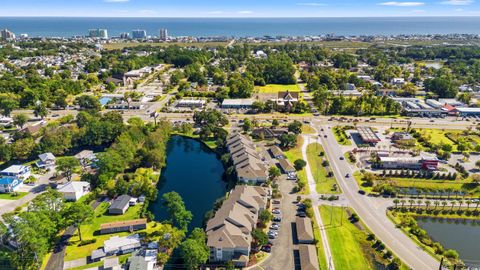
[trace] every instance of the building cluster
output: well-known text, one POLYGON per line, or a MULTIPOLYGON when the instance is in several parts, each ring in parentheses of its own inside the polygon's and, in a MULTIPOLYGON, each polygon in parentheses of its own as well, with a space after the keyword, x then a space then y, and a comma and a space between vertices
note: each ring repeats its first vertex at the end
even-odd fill
POLYGON ((465 117, 476 116, 480 116, 480 108, 476 107, 471 107, 455 99, 428 99, 422 100, 418 98, 392 98, 396 101, 402 105, 404 115, 415 117, 419 116, 422 117, 435 117, 456 116, 465 117))
POLYGON ((15 39, 16 38, 15 34, 7 29, 2 29, 4 30, 0 30, 0 39, 7 40, 15 39))
POLYGON ((258 184, 265 183, 268 178, 268 169, 263 160, 257 151, 253 141, 249 138, 239 133, 235 133, 228 136, 226 143, 227 148, 234 166, 236 173, 239 182, 243 183, 258 184))
POLYGON ((439 159, 434 155, 427 154, 422 152, 419 156, 390 156, 389 153, 378 152, 377 154, 380 167, 384 169, 400 169, 423 170, 428 170, 433 171, 438 169, 439 159))
POLYGON ((248 263, 251 250, 252 232, 257 226, 260 212, 267 209, 271 191, 267 188, 258 186, 237 185, 230 193, 221 206, 216 212, 213 218, 208 221, 206 226, 207 242, 207 246, 210 250, 210 254, 209 261, 213 263, 223 263, 231 261, 238 267, 245 267, 248 263))

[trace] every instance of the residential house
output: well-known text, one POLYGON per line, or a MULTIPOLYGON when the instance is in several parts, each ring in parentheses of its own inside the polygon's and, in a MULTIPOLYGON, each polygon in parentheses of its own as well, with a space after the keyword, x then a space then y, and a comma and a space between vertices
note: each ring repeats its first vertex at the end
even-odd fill
POLYGON ((30 177, 31 175, 30 167, 29 166, 19 165, 13 165, 5 169, 0 172, 0 175, 5 176, 13 177, 17 178, 21 180, 24 180, 30 177))
POLYGON ((89 165, 97 159, 96 156, 93 151, 89 150, 82 150, 81 152, 77 153, 74 157, 78 159, 81 165, 85 167, 89 165))
POLYGON ((206 230, 207 238, 207 246, 210 250, 210 254, 209 261, 213 263, 232 261, 238 267, 244 267, 248 264, 251 247, 252 238, 251 234, 257 225, 259 213, 268 207, 268 201, 270 197, 270 191, 268 188, 256 186, 237 185, 230 193, 215 214, 214 217, 207 222, 206 230))
POLYGON ((49 153, 44 153, 39 155, 38 158, 39 156, 40 161, 36 162, 36 166, 40 168, 49 169, 54 167, 55 165, 56 159, 54 155, 52 153, 48 152, 49 153))
POLYGON ((298 247, 299 251, 300 263, 300 269, 303 270, 319 270, 318 256, 316 251, 316 247, 313 245, 299 245, 298 247))
POLYGON ((4 177, 0 177, 0 193, 9 193, 14 191, 20 187, 22 183, 23 183, 21 179, 14 177, 10 177, 2 176, 4 177))
POLYGON ((121 221, 113 222, 109 223, 105 223, 100 225, 100 234, 106 234, 120 232, 124 232, 128 231, 132 232, 134 231, 146 229, 147 225, 147 220, 145 219, 135 219, 137 220, 121 221))
POLYGON ((285 134, 288 134, 288 130, 286 129, 280 129, 263 127, 259 127, 259 128, 254 129, 251 134, 254 138, 271 139, 277 138, 285 134))
POLYGON ((307 217, 301 218, 303 217, 297 217, 295 221, 296 226, 296 230, 298 243, 303 244, 313 244, 315 240, 314 237, 311 219, 307 217))
POLYGON ((109 214, 121 215, 125 213, 128 209, 130 205, 130 201, 131 197, 128 195, 121 195, 115 199, 109 208, 109 214))
POLYGON ((296 178, 296 170, 291 164, 288 159, 280 159, 278 160, 279 162, 280 168, 282 172, 282 173, 287 174, 287 179, 291 180, 295 180, 296 178))
POLYGON ((156 249, 148 249, 144 250, 141 250, 134 253, 128 260, 128 270, 151 270, 155 269, 156 265, 157 257, 157 253, 158 253, 156 249))
POLYGON ((228 136, 226 144, 235 168, 238 181, 245 183, 259 184, 267 181, 268 177, 268 171, 267 167, 258 153, 252 140, 238 133, 236 133, 228 136))
POLYGON ((103 250, 107 256, 119 254, 125 254, 130 253, 141 247, 141 240, 139 234, 133 234, 125 237, 113 236, 108 240, 104 241, 104 245, 103 250))
POLYGON ((76 201, 80 199, 82 197, 90 192, 90 183, 83 181, 71 181, 67 183, 58 188, 58 191, 64 196, 65 200, 70 201, 76 201))

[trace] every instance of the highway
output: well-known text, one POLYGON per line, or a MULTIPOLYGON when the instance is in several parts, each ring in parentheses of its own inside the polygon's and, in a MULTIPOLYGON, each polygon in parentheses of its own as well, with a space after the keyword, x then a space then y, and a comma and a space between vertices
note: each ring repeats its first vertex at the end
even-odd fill
POLYGON ((324 148, 338 183, 349 203, 349 206, 354 209, 361 219, 376 236, 379 239, 408 266, 413 269, 424 270, 435 270, 439 268, 440 263, 419 247, 390 221, 386 216, 386 208, 385 204, 379 204, 376 198, 369 197, 358 193, 359 188, 356 182, 353 178, 353 170, 346 160, 339 160, 343 155, 341 148, 335 139, 333 133, 329 127, 318 122, 314 122, 316 129, 319 130, 320 134, 317 140, 322 144, 324 148), (345 178, 348 173, 350 178, 345 178), (325 139, 324 135, 328 136, 325 139))

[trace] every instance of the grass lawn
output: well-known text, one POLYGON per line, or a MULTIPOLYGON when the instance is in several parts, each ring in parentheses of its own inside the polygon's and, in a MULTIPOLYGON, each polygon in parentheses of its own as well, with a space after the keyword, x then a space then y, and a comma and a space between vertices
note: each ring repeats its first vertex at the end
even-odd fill
POLYGON ((315 219, 312 219, 313 225, 313 231, 316 242, 317 253, 319 266, 320 266, 320 270, 326 270, 328 269, 327 264, 327 260, 325 254, 323 243, 321 238, 320 229, 315 219))
POLYGON ((315 134, 317 133, 315 129, 311 126, 307 124, 303 124, 302 127, 302 134, 315 134))
POLYGON ((444 135, 447 133, 460 133, 461 131, 450 130, 432 129, 418 129, 418 130, 423 136, 428 137, 430 142, 434 144, 438 144, 442 143, 447 144, 451 144, 453 147, 452 151, 457 151, 457 145, 451 140, 447 137, 444 135))
MULTIPOLYGON (((304 142, 303 137, 298 135, 297 139, 297 143, 296 147, 292 148, 289 150, 284 152, 288 160, 293 164, 295 160, 299 159, 303 159, 302 152, 302 146, 304 142)), ((301 169, 303 170, 297 171, 297 173, 298 181, 306 183, 305 184, 305 189, 300 193, 303 194, 310 194, 308 182, 305 170, 305 168, 301 169)))
POLYGON ((364 246, 369 243, 366 239, 366 233, 358 228, 348 220, 348 215, 346 211, 340 207, 320 206, 320 212, 325 226, 328 239, 333 258, 333 261, 336 269, 374 269, 370 264, 364 251, 364 246))
POLYGON ((259 86, 255 87, 255 90, 259 92, 257 93, 276 93, 282 91, 286 91, 299 92, 300 90, 299 86, 297 84, 287 85, 273 84, 269 84, 264 86, 259 86))
POLYGON ((17 195, 15 196, 11 193, 4 193, 0 194, 0 199, 7 200, 17 200, 27 195, 29 193, 27 192, 16 192, 17 195))
POLYGON ((312 143, 307 146, 307 155, 309 166, 310 164, 311 171, 316 183, 316 189, 318 193, 323 194, 339 194, 340 192, 338 185, 336 190, 332 187, 337 184, 335 177, 327 177, 327 172, 326 168, 322 165, 323 158, 326 158, 325 154, 323 157, 319 156, 319 152, 324 152, 323 146, 317 143, 312 143))
MULTIPOLYGON (((110 222, 131 220, 139 218, 142 205, 140 204, 130 207, 124 215, 109 215, 108 210, 109 204, 105 202, 99 205, 95 211, 95 215, 93 220, 90 224, 82 225, 81 227, 82 239, 85 240, 96 238, 96 242, 94 243, 78 247, 79 242, 78 231, 74 234, 70 240, 66 250, 65 261, 69 261, 86 257, 90 255, 92 251, 103 246, 104 241, 115 235, 122 236, 130 235, 130 232, 125 232, 113 234, 98 235, 94 234, 100 229, 101 224, 110 222)), ((149 223, 146 230, 148 231, 154 223, 149 223)))
POLYGON ((347 139, 347 135, 345 131, 345 128, 349 129, 347 128, 349 127, 344 127, 336 126, 332 128, 333 133, 335 137, 335 138, 340 145, 344 145, 347 146, 352 144, 350 139, 347 139))

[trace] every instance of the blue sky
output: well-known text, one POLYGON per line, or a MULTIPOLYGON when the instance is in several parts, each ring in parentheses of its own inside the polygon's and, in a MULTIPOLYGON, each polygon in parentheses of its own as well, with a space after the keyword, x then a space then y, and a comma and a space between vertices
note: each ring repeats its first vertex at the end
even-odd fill
POLYGON ((340 17, 344 16, 359 17, 411 16, 480 16, 480 0, 478 4, 473 0, 410 0, 406 1, 370 0, 253 0, 122 0, 1 0, 0 16, 54 16, 131 17, 340 17))

